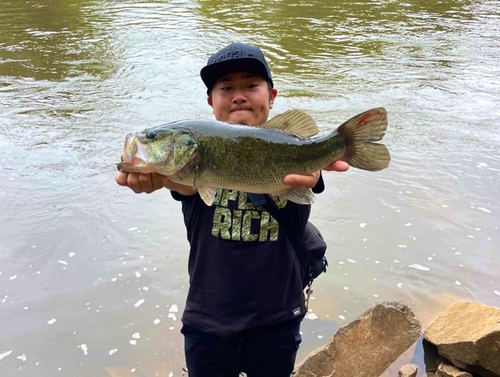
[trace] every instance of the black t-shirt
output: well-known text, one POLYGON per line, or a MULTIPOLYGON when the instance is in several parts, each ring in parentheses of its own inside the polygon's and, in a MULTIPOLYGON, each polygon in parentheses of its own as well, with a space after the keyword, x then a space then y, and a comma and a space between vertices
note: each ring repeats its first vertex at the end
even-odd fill
MULTIPOLYGON (((190 249, 188 268, 190 283, 186 306, 182 319, 183 323, 205 332, 217 335, 224 338, 230 338, 247 329, 278 323, 300 317, 305 314, 304 298, 300 273, 300 268, 296 253, 276 220, 263 207, 254 207, 244 192, 219 189, 213 205, 209 207, 201 200, 200 195, 184 196, 172 191, 173 198, 182 202, 182 208, 190 249)), ((291 221, 297 233, 302 237, 310 212, 310 205, 301 205, 288 201, 282 201, 273 197, 277 205, 291 221)), ((314 191, 322 191, 323 183, 321 179, 314 191)))

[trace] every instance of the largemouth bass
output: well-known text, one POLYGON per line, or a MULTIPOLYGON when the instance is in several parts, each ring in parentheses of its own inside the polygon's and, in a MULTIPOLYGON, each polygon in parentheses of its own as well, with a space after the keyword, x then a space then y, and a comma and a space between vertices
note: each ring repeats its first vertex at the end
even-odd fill
POLYGON ((282 181, 287 174, 309 174, 323 168, 335 160, 342 160, 354 167, 370 171, 376 171, 386 168, 390 161, 390 154, 384 145, 375 143, 383 138, 387 127, 387 114, 385 108, 375 108, 353 117, 333 131, 319 136, 319 130, 314 120, 303 111, 291 110, 276 116, 259 127, 232 124, 216 121, 190 120, 179 121, 152 128, 126 136, 123 158, 117 169, 129 172, 157 173, 167 176, 174 182, 195 187, 206 204, 212 205, 216 190, 220 188, 238 190, 251 193, 264 193, 273 194, 300 204, 311 204, 315 198, 312 189, 287 186, 282 181))

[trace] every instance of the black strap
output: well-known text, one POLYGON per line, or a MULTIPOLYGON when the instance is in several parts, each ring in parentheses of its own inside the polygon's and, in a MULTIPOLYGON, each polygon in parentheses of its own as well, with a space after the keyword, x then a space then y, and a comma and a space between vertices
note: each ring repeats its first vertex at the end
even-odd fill
POLYGON ((299 237, 295 231, 289 219, 283 215, 283 214, 276 205, 274 201, 269 194, 253 194, 249 193, 248 195, 251 201, 254 206, 263 206, 278 222, 283 228, 288 239, 296 252, 300 262, 302 264, 308 255, 308 251, 305 248, 303 241, 299 237))

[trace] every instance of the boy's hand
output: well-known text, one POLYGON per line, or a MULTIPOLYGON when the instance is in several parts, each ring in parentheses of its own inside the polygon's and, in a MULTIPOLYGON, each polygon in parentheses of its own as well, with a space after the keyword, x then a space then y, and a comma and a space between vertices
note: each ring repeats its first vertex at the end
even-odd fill
MULTIPOLYGON (((306 175, 299 175, 295 174, 287 175, 284 179, 284 184, 291 186, 304 187, 313 188, 318 181, 320 176, 320 172, 319 171, 306 175)), ((322 170, 331 171, 343 172, 348 170, 349 166, 346 162, 338 160, 333 162, 322 170)))
POLYGON ((161 175, 157 173, 150 173, 146 174, 142 173, 136 173, 120 171, 115 177, 115 182, 122 186, 128 187, 136 193, 151 193, 155 191, 163 188, 168 184, 169 178, 161 175))

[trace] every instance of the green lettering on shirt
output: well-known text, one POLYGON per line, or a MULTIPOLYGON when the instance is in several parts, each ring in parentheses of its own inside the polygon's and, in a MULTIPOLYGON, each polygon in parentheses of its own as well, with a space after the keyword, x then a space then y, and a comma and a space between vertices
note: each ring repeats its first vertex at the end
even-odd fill
POLYGON ((261 214, 260 230, 259 237, 259 242, 264 242, 268 240, 272 241, 276 241, 278 238, 279 224, 276 219, 273 218, 267 211, 263 211, 261 214))
MULTIPOLYGON (((261 206, 255 207, 248 199, 247 193, 232 190, 218 189, 213 204, 215 208, 213 217, 212 236, 226 240, 251 242, 257 240, 260 242, 277 241, 279 230, 279 223, 261 206), (253 220, 261 220, 258 222, 253 223, 259 226, 257 233, 251 233, 253 220), (229 201, 236 201, 238 210, 229 208, 229 201)), ((271 195, 278 208, 285 208, 287 201, 282 200, 277 196, 271 195)))
POLYGON ((254 205, 250 202, 248 201, 248 197, 247 193, 243 192, 239 192, 238 205, 238 209, 241 210, 253 210, 255 209, 254 205))
POLYGON ((228 207, 228 201, 230 200, 234 201, 238 199, 238 191, 230 190, 223 190, 220 206, 223 207, 228 207))
POLYGON ((260 215, 258 211, 254 211, 250 210, 251 211, 246 211, 243 216, 243 218, 242 237, 243 241, 254 241, 258 239, 258 235, 256 234, 252 234, 251 231, 251 223, 252 219, 260 219, 260 215))
POLYGON ((241 238, 241 227, 242 221, 243 211, 239 210, 234 210, 233 214, 232 223, 232 240, 239 241, 241 238))
POLYGON ((214 213, 212 233, 213 237, 219 237, 219 233, 221 238, 227 240, 231 239, 231 237, 229 229, 231 225, 231 211, 227 208, 217 207, 214 213))

